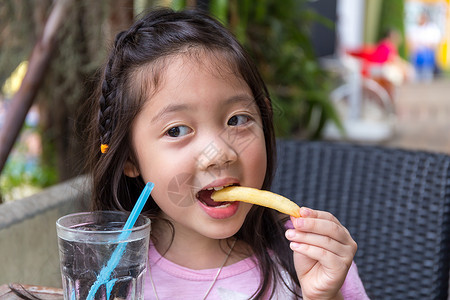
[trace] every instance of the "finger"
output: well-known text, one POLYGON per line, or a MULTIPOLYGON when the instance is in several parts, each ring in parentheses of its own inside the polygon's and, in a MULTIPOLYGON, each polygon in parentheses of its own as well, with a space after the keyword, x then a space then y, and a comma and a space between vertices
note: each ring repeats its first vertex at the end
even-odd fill
POLYGON ((329 269, 336 270, 334 271, 348 269, 350 266, 354 256, 349 256, 343 257, 339 256, 334 253, 323 248, 318 246, 301 243, 291 242, 289 247, 295 252, 317 261, 326 268, 329 269))
POLYGON ((313 233, 321 235, 327 236, 343 244, 348 244, 354 242, 349 232, 345 227, 340 224, 334 222, 327 219, 307 218, 298 218, 293 221, 294 228, 299 231, 313 233))
POLYGON ((316 218, 328 220, 341 225, 340 221, 332 214, 328 212, 325 211, 315 210, 305 207, 301 207, 300 212, 301 216, 305 218, 316 218))
POLYGON ((321 235, 317 234, 298 231, 292 229, 286 230, 286 237, 289 241, 298 243, 302 244, 306 244, 319 247, 330 251, 338 256, 342 257, 353 256, 355 251, 352 247, 352 245, 346 244, 339 242, 328 236, 321 235))
POLYGON ((318 263, 317 260, 309 258, 309 257, 298 252, 294 251, 293 252, 293 257, 296 271, 299 278, 301 278, 309 272, 310 272, 313 267, 318 263))

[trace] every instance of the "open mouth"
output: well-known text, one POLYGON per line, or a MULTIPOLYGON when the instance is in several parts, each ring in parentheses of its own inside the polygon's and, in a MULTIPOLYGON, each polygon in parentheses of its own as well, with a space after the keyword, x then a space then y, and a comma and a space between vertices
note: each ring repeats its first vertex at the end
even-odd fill
POLYGON ((211 198, 212 193, 215 191, 220 190, 226 187, 231 186, 238 186, 238 184, 232 184, 228 185, 209 188, 207 189, 201 190, 197 193, 196 198, 205 205, 211 207, 217 207, 217 208, 221 207, 225 207, 229 206, 232 202, 226 201, 221 202, 217 202, 212 199, 211 198))

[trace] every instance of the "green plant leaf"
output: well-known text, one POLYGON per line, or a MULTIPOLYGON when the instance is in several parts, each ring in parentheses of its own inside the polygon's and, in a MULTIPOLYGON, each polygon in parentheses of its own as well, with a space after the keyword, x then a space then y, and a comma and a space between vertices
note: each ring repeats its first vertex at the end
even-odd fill
POLYGON ((210 0, 209 4, 210 6, 210 13, 214 16, 221 22, 225 25, 227 25, 228 21, 228 0, 210 0))
POLYGON ((178 11, 184 9, 186 6, 186 0, 172 0, 170 6, 173 10, 178 11))

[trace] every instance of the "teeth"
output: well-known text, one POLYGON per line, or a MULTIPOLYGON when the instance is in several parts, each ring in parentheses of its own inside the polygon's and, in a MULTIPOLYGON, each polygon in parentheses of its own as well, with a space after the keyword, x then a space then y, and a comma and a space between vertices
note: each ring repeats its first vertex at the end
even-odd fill
POLYGON ((213 190, 217 191, 229 186, 233 185, 231 184, 228 185, 215 187, 210 187, 205 189, 209 191, 213 190))

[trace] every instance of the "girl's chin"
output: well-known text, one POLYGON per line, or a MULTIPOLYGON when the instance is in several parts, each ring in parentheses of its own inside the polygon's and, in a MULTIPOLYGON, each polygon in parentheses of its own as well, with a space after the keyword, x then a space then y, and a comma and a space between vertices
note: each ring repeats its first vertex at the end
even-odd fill
POLYGON ((231 217, 235 215, 237 212, 239 208, 240 202, 237 201, 233 202, 227 202, 226 204, 219 206, 209 206, 200 201, 197 201, 198 204, 205 213, 210 217, 214 219, 226 219, 231 217))

